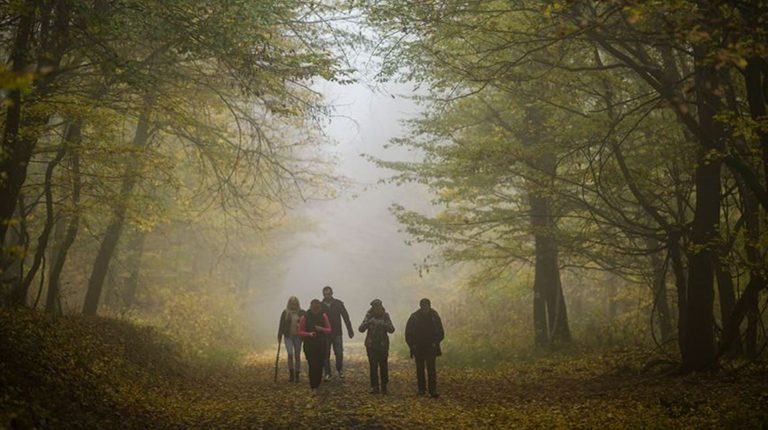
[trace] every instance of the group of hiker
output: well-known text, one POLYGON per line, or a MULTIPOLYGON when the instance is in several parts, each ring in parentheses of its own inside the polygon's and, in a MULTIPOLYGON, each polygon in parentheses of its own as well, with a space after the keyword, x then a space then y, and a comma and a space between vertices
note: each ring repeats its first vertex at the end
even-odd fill
MULTIPOLYGON (((301 365, 300 353, 302 346, 307 363, 310 388, 315 395, 323 379, 327 381, 332 378, 330 351, 334 353, 336 370, 340 379, 344 379, 343 360, 343 334, 342 319, 346 327, 349 338, 354 338, 354 330, 343 302, 333 297, 333 290, 329 285, 322 289, 323 300, 312 299, 308 312, 302 309, 297 297, 290 297, 285 310, 281 314, 278 329, 278 342, 284 341, 288 357, 289 381, 296 383, 300 381, 301 365)), ((430 300, 424 297, 419 304, 419 309, 410 316, 406 324, 405 337, 410 350, 410 357, 415 359, 417 379, 418 394, 438 397, 436 385, 436 357, 441 355, 440 343, 445 336, 440 316, 431 306, 430 300)), ((388 372, 389 335, 396 330, 380 299, 373 299, 359 328, 360 333, 366 333, 365 345, 370 369, 370 393, 375 394, 387 394, 388 372)))

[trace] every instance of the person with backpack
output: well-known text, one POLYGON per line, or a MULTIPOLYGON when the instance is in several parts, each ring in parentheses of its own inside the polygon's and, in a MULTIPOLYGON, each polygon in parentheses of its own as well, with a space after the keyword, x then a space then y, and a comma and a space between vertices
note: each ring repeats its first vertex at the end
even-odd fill
POLYGON ((411 358, 415 358, 416 366, 418 391, 419 395, 425 395, 428 387, 430 396, 434 398, 438 397, 436 385, 437 380, 436 373, 436 357, 442 355, 440 343, 444 338, 444 331, 439 314, 431 306, 430 299, 424 298, 420 302, 420 309, 414 312, 407 321, 405 333, 406 341, 409 347, 411 358), (427 381, 424 374, 425 367, 427 374, 427 381))
POLYGON ((301 367, 301 353, 302 339, 299 335, 298 330, 300 318, 306 313, 301 308, 297 297, 293 296, 288 299, 287 304, 280 317, 278 329, 278 342, 284 339, 288 359, 289 377, 289 381, 298 383, 301 367))
POLYGON ((388 360, 389 342, 388 333, 393 333, 395 330, 389 315, 385 310, 381 300, 375 299, 370 303, 371 307, 366 314, 359 328, 360 333, 367 331, 365 344, 370 370, 370 374, 371 394, 376 394, 380 392, 387 395, 388 373, 388 360), (378 384, 380 379, 381 385, 378 384))
POLYGON ((341 323, 342 317, 346 326, 348 332, 349 338, 353 338, 354 332, 349 315, 342 301, 333 297, 333 289, 329 286, 325 286, 322 291, 325 310, 331 324, 332 331, 328 337, 328 347, 326 353, 326 360, 324 365, 325 373, 325 381, 330 380, 331 376, 330 351, 332 346, 335 358, 335 366, 340 378, 344 379, 343 364, 343 333, 341 323))
POLYGON ((323 310, 322 304, 318 299, 313 299, 310 306, 310 310, 303 315, 299 320, 298 333, 303 339, 303 348, 308 365, 309 381, 312 393, 316 394, 322 380, 323 365, 326 357, 327 341, 326 336, 331 333, 331 326, 327 315, 323 310))

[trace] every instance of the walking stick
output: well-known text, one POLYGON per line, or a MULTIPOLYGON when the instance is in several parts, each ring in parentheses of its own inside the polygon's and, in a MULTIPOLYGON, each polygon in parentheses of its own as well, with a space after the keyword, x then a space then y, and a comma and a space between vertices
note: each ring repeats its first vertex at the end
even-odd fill
POLYGON ((274 378, 274 382, 277 383, 278 376, 278 372, 279 358, 280 354, 281 344, 280 340, 278 340, 278 345, 276 358, 275 365, 274 378))

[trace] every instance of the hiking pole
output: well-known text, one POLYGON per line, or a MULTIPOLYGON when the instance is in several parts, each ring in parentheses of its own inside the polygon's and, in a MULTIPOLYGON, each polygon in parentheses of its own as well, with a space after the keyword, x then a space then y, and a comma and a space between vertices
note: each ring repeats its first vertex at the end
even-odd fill
POLYGON ((275 365, 274 378, 274 382, 277 383, 278 376, 278 372, 279 358, 280 354, 281 344, 280 340, 278 340, 278 345, 276 358, 275 365))

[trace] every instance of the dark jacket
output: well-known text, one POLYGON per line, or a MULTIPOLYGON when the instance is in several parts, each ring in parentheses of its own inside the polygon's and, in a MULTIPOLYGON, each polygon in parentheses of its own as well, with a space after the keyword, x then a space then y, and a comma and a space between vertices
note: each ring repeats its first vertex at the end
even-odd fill
POLYGON ((332 328, 331 335, 334 336, 342 335, 341 319, 343 318, 346 326, 349 332, 352 332, 353 330, 349 315, 342 301, 337 299, 333 298, 330 304, 324 301, 322 302, 324 306, 324 310, 328 317, 332 328))
POLYGON ((327 315, 323 312, 316 314, 308 310, 300 320, 299 325, 299 335, 302 336, 303 345, 303 349, 307 357, 316 354, 320 354, 324 355, 327 347, 327 341, 326 337, 330 330, 330 323, 327 318, 327 315), (325 328, 321 330, 315 329, 317 325, 325 328), (315 336, 309 336, 309 333, 315 333, 315 336))
POLYGON ((365 342, 366 348, 382 351, 389 351, 389 342, 388 333, 393 333, 395 329, 388 313, 384 312, 383 315, 377 317, 369 310, 366 314, 359 328, 360 333, 367 331, 365 342))
MULTIPOLYGON (((279 323, 278 328, 278 337, 287 336, 290 332, 290 320, 286 320, 287 311, 285 308, 281 314, 279 323)), ((307 312, 299 308, 298 313, 299 319, 307 312)), ((298 325, 298 320, 297 323, 298 325)))
POLYGON ((437 357, 441 355, 440 343, 444 338, 444 329, 439 315, 433 308, 426 313, 420 310, 413 313, 409 318, 406 325, 405 336, 412 355, 435 354, 437 357))

